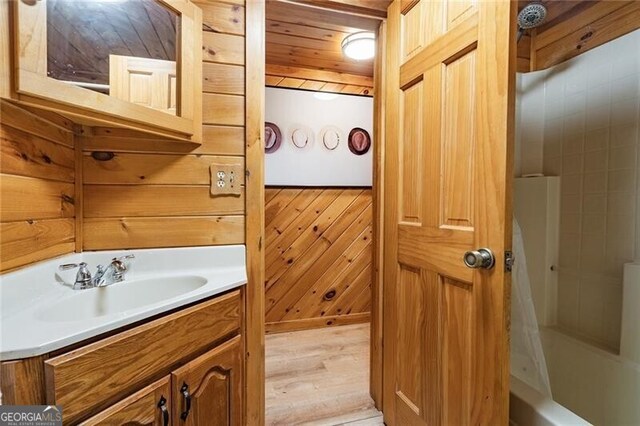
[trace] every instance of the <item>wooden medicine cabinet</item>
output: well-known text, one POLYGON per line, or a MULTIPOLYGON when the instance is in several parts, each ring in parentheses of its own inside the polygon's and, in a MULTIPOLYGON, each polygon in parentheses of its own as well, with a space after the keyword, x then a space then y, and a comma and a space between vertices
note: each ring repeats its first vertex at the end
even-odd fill
POLYGON ((201 36, 202 19, 200 9, 188 0, 17 0, 11 3, 9 11, 13 29, 13 72, 11 98, 22 103, 59 112, 79 124, 130 128, 198 142, 201 124, 201 36))

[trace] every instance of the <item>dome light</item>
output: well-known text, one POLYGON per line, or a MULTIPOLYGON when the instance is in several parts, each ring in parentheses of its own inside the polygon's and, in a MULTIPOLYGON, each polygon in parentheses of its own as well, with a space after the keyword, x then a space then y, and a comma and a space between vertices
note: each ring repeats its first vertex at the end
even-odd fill
POLYGON ((323 100, 327 101, 335 99, 339 96, 335 93, 323 92, 314 92, 314 97, 319 100, 323 100))
POLYGON ((344 55, 355 60, 367 60, 373 58, 375 55, 375 34, 372 32, 356 32, 358 33, 353 33, 344 38, 341 45, 344 55))

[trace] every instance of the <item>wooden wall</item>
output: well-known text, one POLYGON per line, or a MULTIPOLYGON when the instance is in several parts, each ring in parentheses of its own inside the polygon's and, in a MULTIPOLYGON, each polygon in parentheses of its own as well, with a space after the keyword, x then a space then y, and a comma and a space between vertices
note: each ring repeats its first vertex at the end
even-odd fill
POLYGON ((267 64, 266 73, 266 85, 274 87, 296 88, 315 91, 373 96, 373 78, 369 76, 365 76, 331 71, 313 69, 301 67, 287 66, 271 64, 267 64))
POLYGON ((372 263, 372 194, 370 189, 267 188, 265 199, 265 234, 266 252, 265 256, 266 322, 267 332, 284 331, 368 321, 371 299, 372 263))
POLYGON ((191 143, 174 141, 128 130, 93 127, 80 128, 64 118, 45 112, 23 109, 2 101, 1 205, 2 239, 1 270, 7 270, 76 250, 88 250, 231 244, 245 243, 245 195, 211 197, 209 164, 214 163, 238 163, 244 166, 245 148, 245 68, 244 64, 245 32, 245 2, 225 2, 209 1, 196 4, 203 10, 203 144, 198 147, 191 143), (98 161, 91 155, 95 152, 106 152, 113 157, 107 161, 98 161))
MULTIPOLYGON (((620 1, 597 0, 591 1, 553 1, 545 0, 544 3, 548 9, 547 19, 543 25, 533 31, 530 37, 523 37, 518 47, 518 71, 534 71, 548 68, 572 58, 630 32, 640 28, 640 2, 632 0, 620 1)), ((523 0, 519 4, 522 8, 527 2, 523 0)))
POLYGON ((38 261, 72 252, 75 248, 75 165, 74 136, 71 123, 65 120, 49 121, 13 104, 0 99, 0 198, 0 271, 6 271, 38 261))
POLYGON ((210 196, 210 165, 215 162, 244 164, 245 148, 245 89, 244 44, 245 22, 243 5, 211 1, 196 4, 203 10, 203 144, 195 149, 178 142, 150 138, 144 135, 99 128, 91 129, 81 140, 83 151, 83 246, 84 250, 234 244, 244 244, 245 210, 244 192, 241 196, 210 196), (115 154, 110 161, 98 161, 91 156, 94 151, 105 151, 115 154))
MULTIPOLYGON (((267 332, 278 332, 370 321, 372 269, 372 193, 369 189, 285 188, 267 187, 265 198, 265 303, 267 332)), ((373 96, 373 78, 365 75, 295 66, 266 63, 266 86, 281 87, 365 96, 373 96)))

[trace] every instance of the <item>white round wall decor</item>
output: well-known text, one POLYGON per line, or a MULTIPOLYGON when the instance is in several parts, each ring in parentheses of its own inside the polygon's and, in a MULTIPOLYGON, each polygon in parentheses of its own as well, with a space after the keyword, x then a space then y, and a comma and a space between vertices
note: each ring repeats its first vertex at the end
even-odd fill
POLYGON ((320 138, 325 148, 331 151, 335 150, 339 146, 340 142, 344 140, 343 132, 339 128, 335 126, 325 126, 320 132, 320 138))
MULTIPOLYGON (((336 94, 329 99, 316 97, 317 92, 268 86, 265 90, 265 121, 278 124, 282 133, 282 143, 277 151, 265 155, 265 184, 276 186, 315 187, 363 187, 372 185, 373 152, 365 135, 362 131, 352 138, 351 144, 360 155, 355 155, 349 148, 349 134, 351 129, 358 128, 365 130, 373 137, 373 101, 370 97, 336 94)), ((268 146, 275 146, 270 138, 268 146)))
POLYGON ((313 143, 314 135, 310 128, 306 126, 302 125, 292 125, 289 130, 289 139, 297 149, 298 148, 302 149, 306 147, 310 147, 313 143))

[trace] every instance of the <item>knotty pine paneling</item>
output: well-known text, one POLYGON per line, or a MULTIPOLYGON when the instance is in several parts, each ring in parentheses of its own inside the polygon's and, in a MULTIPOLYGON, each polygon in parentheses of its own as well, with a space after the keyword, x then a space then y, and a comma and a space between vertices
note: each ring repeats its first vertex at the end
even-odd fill
POLYGON ((244 65, 245 57, 244 37, 236 35, 222 34, 209 31, 203 31, 203 61, 217 63, 239 65, 244 65))
POLYGON ((195 4, 202 9, 203 27, 212 32, 239 35, 244 37, 245 31, 245 8, 241 5, 232 4, 212 1, 194 1, 195 4))
POLYGON ((274 332, 368 321, 371 299, 372 263, 372 193, 370 189, 352 188, 271 188, 266 189, 265 200, 265 237, 266 249, 265 260, 266 322, 268 331, 274 332))
POLYGON ((3 176, 0 186, 2 205, 0 212, 2 231, 2 271, 74 250, 76 227, 78 244, 84 250, 186 246, 244 243, 245 205, 244 195, 211 197, 209 189, 211 163, 244 163, 245 150, 244 3, 203 1, 197 4, 203 11, 203 141, 199 147, 125 129, 85 128, 82 136, 74 137, 71 123, 63 117, 48 121, 49 114, 20 108, 3 102, 0 133, 2 144, 1 169, 3 176), (112 152, 113 158, 107 161, 96 161, 91 154, 96 151, 112 152), (83 200, 77 204, 76 190, 83 200), (76 182, 75 170, 82 179, 76 182), (76 212, 80 217, 76 224, 76 212))
POLYGON ((71 252, 75 250, 75 186, 74 134, 68 128, 60 126, 16 105, 0 100, 0 200, 0 271, 6 271, 71 252))
MULTIPOLYGON (((547 18, 543 24, 522 39, 518 45, 518 71, 524 72, 545 69, 565 61, 610 41, 640 28, 640 2, 634 1, 616 1, 596 0, 590 1, 582 0, 558 1, 542 0, 548 11, 547 18)), ((520 0, 519 9, 528 4, 528 0, 520 0)))
POLYGON ((203 10, 203 142, 198 148, 147 135, 119 130, 95 129, 82 139, 83 153, 83 194, 84 198, 83 247, 87 250, 237 244, 245 243, 245 203, 244 192, 239 196, 210 196, 210 168, 211 163, 244 163, 245 80, 244 53, 245 34, 244 5, 226 2, 204 1, 196 3, 203 10), (98 161, 91 155, 95 151, 111 152, 113 156, 109 161, 98 161))
MULTIPOLYGON (((373 15, 367 16, 360 13, 347 13, 343 10, 332 10, 337 4, 327 4, 318 9, 318 0, 310 1, 312 5, 274 0, 266 1, 266 63, 287 66, 296 66, 368 76, 373 76, 373 60, 353 61, 342 54, 341 43, 345 37, 354 32, 366 30, 377 31, 382 19, 379 15, 382 11, 376 10, 373 15)), ((373 3, 366 1, 368 7, 373 3)), ((339 2, 342 7, 346 2, 339 2)))
POLYGON ((372 77, 346 73, 329 71, 309 68, 268 64, 266 71, 266 85, 273 87, 293 88, 324 92, 369 96, 373 96, 373 81, 372 77))
POLYGON ((176 247, 208 245, 240 244, 244 243, 244 232, 245 220, 243 215, 226 215, 228 216, 154 217, 90 218, 85 219, 83 227, 85 238, 89 240, 92 248, 97 250, 118 249, 132 245, 139 248, 176 247))

